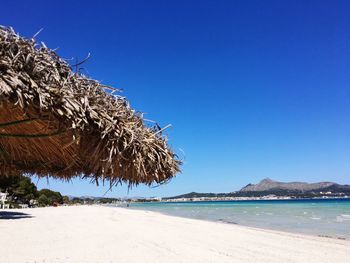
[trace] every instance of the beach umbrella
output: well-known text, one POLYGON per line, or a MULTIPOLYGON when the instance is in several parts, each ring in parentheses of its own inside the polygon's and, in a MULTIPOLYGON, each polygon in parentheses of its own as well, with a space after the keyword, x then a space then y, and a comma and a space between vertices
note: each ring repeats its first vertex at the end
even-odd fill
POLYGON ((40 177, 47 176, 64 179, 70 179, 77 176, 90 178, 95 182, 107 180, 112 183, 125 182, 131 186, 143 183, 148 185, 166 182, 180 171, 181 162, 170 148, 158 125, 154 127, 146 125, 142 115, 131 108, 127 100, 119 95, 118 90, 104 85, 79 73, 73 71, 71 66, 43 43, 37 44, 34 38, 28 39, 19 36, 12 28, 0 27, 0 176, 10 176, 14 174, 34 174, 40 177))

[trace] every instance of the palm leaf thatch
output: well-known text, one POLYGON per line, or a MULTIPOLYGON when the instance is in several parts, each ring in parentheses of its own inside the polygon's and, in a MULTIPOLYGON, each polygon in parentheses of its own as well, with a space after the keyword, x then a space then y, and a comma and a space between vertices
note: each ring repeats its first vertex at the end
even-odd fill
POLYGON ((132 109, 123 97, 112 95, 115 90, 104 85, 79 73, 74 73, 70 65, 42 43, 38 45, 34 39, 25 39, 14 32, 12 28, 0 27, 0 176, 10 176, 17 173, 27 173, 64 179, 69 179, 76 176, 88 177, 94 180, 107 180, 113 183, 124 182, 130 185, 162 183, 176 175, 181 164, 172 150, 168 147, 166 139, 159 128, 146 126, 141 115, 132 109), (106 88, 114 90, 106 93, 106 88))

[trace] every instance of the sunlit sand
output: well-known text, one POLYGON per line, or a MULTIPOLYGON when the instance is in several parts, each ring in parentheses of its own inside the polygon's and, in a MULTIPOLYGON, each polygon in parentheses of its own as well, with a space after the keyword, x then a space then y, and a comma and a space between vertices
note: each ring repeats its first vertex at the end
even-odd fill
POLYGON ((154 262, 276 262, 348 262, 350 255, 350 241, 292 234, 274 231, 256 229, 240 226, 167 216, 152 212, 130 210, 123 208, 116 208, 96 206, 73 206, 71 207, 57 207, 16 210, 6 210, 5 219, 0 219, 0 247, 1 253, 0 262, 8 263, 25 262, 154 262))

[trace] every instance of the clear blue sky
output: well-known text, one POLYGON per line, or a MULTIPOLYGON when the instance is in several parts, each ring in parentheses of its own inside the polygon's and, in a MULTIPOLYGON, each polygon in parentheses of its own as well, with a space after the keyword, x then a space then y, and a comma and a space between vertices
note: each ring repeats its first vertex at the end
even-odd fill
MULTIPOLYGON (((93 56, 84 66, 88 75, 107 84, 124 89, 124 94, 137 110, 147 113, 146 117, 157 121, 163 126, 170 123, 174 126, 168 132, 171 146, 181 155, 181 148, 186 155, 182 173, 168 184, 154 189, 142 186, 130 191, 129 196, 168 196, 192 191, 205 192, 227 192, 235 190, 251 182, 256 182, 266 177, 283 181, 333 181, 350 184, 350 3, 346 1, 213 1, 160 1, 6 1, 1 2, 0 15, 0 24, 12 26, 23 35, 30 37, 43 27, 39 38, 65 58, 77 57, 82 59, 90 52, 93 56)), ((108 187, 98 187, 86 181, 75 180, 68 184, 49 179, 49 187, 65 194, 101 196, 108 187)), ((107 196, 126 196, 127 187, 117 187, 107 196)), ((47 187, 46 179, 38 182, 38 187, 47 187)))

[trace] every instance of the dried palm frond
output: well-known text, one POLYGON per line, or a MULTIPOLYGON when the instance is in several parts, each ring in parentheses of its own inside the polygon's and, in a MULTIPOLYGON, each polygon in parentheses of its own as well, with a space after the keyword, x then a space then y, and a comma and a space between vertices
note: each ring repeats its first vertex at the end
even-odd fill
POLYGON ((180 170, 181 163, 168 145, 166 139, 159 128, 145 125, 142 116, 131 108, 125 98, 110 94, 107 90, 113 89, 72 70, 71 66, 43 44, 38 45, 34 39, 26 39, 15 33, 13 29, 0 26, 0 176, 9 176, 14 173, 27 173, 66 179, 78 176, 106 180, 112 183, 125 182, 129 185, 163 183, 177 174, 180 170))

